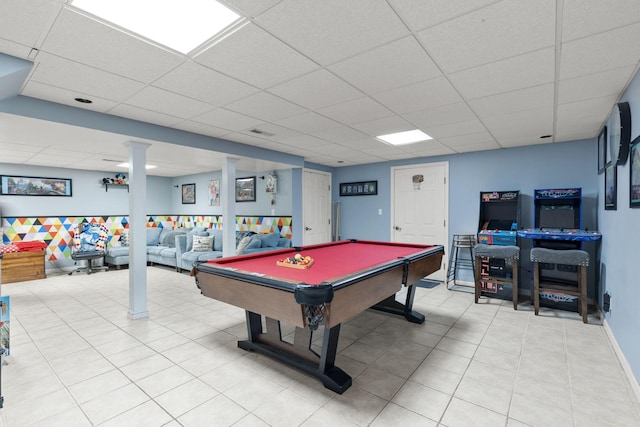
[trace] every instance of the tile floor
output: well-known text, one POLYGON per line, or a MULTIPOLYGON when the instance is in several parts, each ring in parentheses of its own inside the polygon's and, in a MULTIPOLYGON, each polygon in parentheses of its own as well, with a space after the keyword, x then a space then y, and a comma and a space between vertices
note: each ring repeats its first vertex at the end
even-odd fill
POLYGON ((418 290, 415 306, 428 317, 422 326, 389 315, 367 311, 343 325, 337 364, 354 378, 353 386, 341 396, 328 391, 316 380, 264 357, 238 349, 235 341, 246 336, 243 310, 200 296, 192 277, 161 267, 148 267, 149 319, 128 320, 128 270, 113 271, 84 275, 52 275, 44 280, 3 285, 2 294, 11 296, 11 353, 2 369, 2 390, 5 400, 0 415, 3 426, 315 426, 577 426, 640 426, 640 408, 601 325, 584 325, 574 313, 560 318, 555 311, 545 310, 536 318, 526 302, 515 312, 510 303, 486 298, 476 305, 470 293, 449 291, 443 286, 418 290))

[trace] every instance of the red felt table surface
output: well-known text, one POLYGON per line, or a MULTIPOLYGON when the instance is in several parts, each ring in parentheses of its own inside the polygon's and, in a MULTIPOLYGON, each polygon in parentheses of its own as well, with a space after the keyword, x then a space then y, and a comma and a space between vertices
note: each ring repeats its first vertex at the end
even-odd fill
POLYGON ((255 274, 263 275, 294 282, 310 284, 317 284, 326 282, 378 266, 384 263, 414 254, 431 248, 432 246, 381 242, 358 241, 356 242, 336 242, 323 245, 316 245, 300 250, 278 251, 271 253, 263 253, 249 256, 233 257, 209 261, 208 265, 234 269, 255 274), (314 262, 312 266, 306 269, 297 269, 275 265, 278 260, 292 256, 297 253, 313 258, 314 262))

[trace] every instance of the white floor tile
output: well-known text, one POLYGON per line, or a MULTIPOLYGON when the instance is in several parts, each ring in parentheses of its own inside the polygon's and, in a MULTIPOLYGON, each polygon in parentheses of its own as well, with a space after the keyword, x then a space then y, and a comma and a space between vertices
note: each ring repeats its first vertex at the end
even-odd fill
MULTIPOLYGON (((12 299, 12 352, 2 369, 4 408, 0 410, 0 426, 159 426, 172 427, 208 425, 263 426, 376 426, 399 425, 441 426, 494 425, 513 427, 546 425, 605 426, 640 425, 640 406, 602 327, 595 319, 585 326, 575 313, 560 313, 546 308, 536 317, 527 301, 514 310, 509 302, 486 298, 476 305, 470 293, 448 291, 445 286, 417 290, 414 308, 428 316, 424 325, 409 324, 402 318, 368 310, 342 325, 336 365, 353 377, 353 385, 341 396, 325 388, 317 378, 260 355, 239 349, 236 342, 247 337, 244 310, 201 296, 191 276, 160 267, 148 267, 148 319, 131 320, 128 316, 128 270, 111 271, 93 275, 51 275, 45 280, 16 283, 2 288, 12 299)), ((312 345, 317 350, 322 334, 316 333, 312 345)), ((290 334, 294 328, 283 324, 283 334, 290 334)))

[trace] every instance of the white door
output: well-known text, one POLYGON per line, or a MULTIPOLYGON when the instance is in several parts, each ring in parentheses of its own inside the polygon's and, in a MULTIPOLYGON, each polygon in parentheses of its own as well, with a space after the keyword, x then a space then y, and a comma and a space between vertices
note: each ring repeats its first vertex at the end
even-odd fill
MULTIPOLYGON (((408 243, 431 244, 438 244, 448 248, 448 226, 447 222, 448 214, 448 162, 395 167, 391 170, 392 178, 392 241, 408 243)), ((443 257, 442 269, 428 277, 432 279, 444 281, 446 270, 446 257, 443 257)))
POLYGON ((308 245, 327 242, 331 241, 331 174, 324 172, 309 170, 304 169, 303 174, 303 245, 308 245))

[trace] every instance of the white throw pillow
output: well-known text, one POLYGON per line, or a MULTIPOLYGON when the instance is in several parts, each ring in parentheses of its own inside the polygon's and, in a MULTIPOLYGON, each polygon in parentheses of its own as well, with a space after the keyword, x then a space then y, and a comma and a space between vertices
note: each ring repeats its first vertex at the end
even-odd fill
POLYGON ((204 252, 211 251, 212 249, 214 237, 212 236, 201 236, 193 235, 193 243, 192 252, 204 252))

